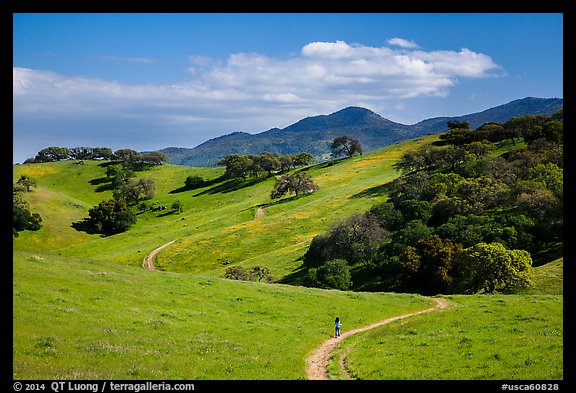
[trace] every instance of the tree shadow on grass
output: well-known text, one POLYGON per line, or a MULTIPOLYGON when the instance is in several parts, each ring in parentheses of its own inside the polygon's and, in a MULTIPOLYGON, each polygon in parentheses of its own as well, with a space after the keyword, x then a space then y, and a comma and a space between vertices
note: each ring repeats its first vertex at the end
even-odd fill
MULTIPOLYGON (((301 286, 304 279, 308 272, 308 268, 302 263, 299 267, 296 268, 290 273, 285 276, 280 280, 278 282, 282 284, 286 284, 290 285, 301 286)), ((298 257, 297 261, 303 261, 303 256, 299 258, 298 257)))
POLYGON ((373 198, 386 195, 391 192, 394 188, 392 182, 389 182, 381 185, 368 188, 360 192, 349 197, 351 199, 369 198, 373 198))
POLYGON ((113 190, 114 188, 112 184, 112 180, 111 179, 106 177, 101 177, 103 178, 98 178, 90 180, 89 183, 92 185, 98 185, 95 190, 97 192, 102 192, 104 191, 113 190))
MULTIPOLYGON (((194 190, 213 186, 226 180, 226 179, 223 175, 216 178, 210 180, 206 180, 199 184, 195 186, 189 187, 185 185, 176 189, 169 191, 169 194, 173 194, 185 192, 194 190)), ((207 191, 206 189, 204 192, 207 191)), ((195 195, 196 196, 199 194, 195 195)))
POLYGON ((240 211, 244 211, 256 208, 266 208, 286 203, 294 201, 311 195, 314 193, 309 193, 307 194, 302 194, 297 196, 293 195, 289 197, 282 198, 271 202, 259 204, 249 208, 240 211))
MULTIPOLYGON (((238 179, 231 179, 208 189, 194 195, 194 197, 211 194, 227 193, 239 190, 243 188, 250 187, 257 184, 267 180, 271 177, 266 177, 261 177, 248 180, 238 179)), ((223 179, 221 177, 217 179, 223 179)))
POLYGON ((306 167, 301 170, 306 171, 307 171, 311 169, 321 169, 331 167, 345 162, 351 158, 349 157, 345 157, 343 158, 339 158, 312 165, 306 167))
POLYGON ((71 225, 71 227, 80 232, 84 232, 91 235, 98 234, 103 238, 106 237, 113 235, 115 233, 100 233, 96 231, 94 227, 90 223, 88 218, 84 219, 80 221, 74 222, 71 225))

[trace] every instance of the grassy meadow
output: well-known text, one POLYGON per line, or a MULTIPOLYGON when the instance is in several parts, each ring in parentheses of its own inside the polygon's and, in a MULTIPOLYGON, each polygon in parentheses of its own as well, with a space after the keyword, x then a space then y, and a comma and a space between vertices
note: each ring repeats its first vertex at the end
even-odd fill
POLYGON ((350 328, 363 326, 394 315, 430 307, 431 300, 416 295, 373 293, 359 293, 227 280, 205 276, 145 270, 139 267, 91 259, 25 252, 21 251, 14 254, 13 295, 13 372, 16 379, 305 379, 305 360, 315 347, 332 335, 334 315, 340 315, 350 328))
MULTIPOLYGON (((439 139, 435 134, 344 160, 312 166, 306 169, 321 189, 308 197, 270 199, 274 179, 244 182, 219 180, 225 168, 193 168, 166 164, 136 175, 154 179, 157 195, 151 200, 169 208, 163 211, 138 213, 138 221, 129 231, 108 237, 79 231, 73 226, 88 216, 89 209, 112 196, 101 161, 85 161, 83 166, 71 161, 13 166, 13 182, 23 175, 34 177, 38 186, 25 195, 32 212, 41 214, 43 227, 38 231, 23 231, 13 242, 13 378, 20 379, 211 379, 222 380, 305 379, 305 361, 315 348, 332 335, 332 320, 339 315, 348 330, 390 317, 430 307, 431 299, 411 294, 352 292, 306 288, 292 285, 233 281, 221 278, 228 264, 269 267, 276 280, 296 284, 303 254, 314 236, 325 231, 334 222, 386 199, 384 184, 398 176, 393 165, 405 151, 439 139), (176 239, 172 245, 162 250, 155 259, 156 271, 142 269, 143 257, 154 249, 176 239), (186 176, 201 176, 207 183, 203 188, 184 190, 186 176), (169 206, 178 199, 183 205, 183 213, 172 213, 169 206)), ((354 379, 562 379, 563 259, 538 267, 536 285, 523 295, 451 296, 452 307, 401 320, 345 339, 337 349, 329 367, 330 378, 349 379, 337 366, 341 357, 354 379)))
POLYGON ((450 308, 419 315, 368 331, 363 334, 353 336, 333 353, 329 370, 331 379, 402 380, 416 379, 433 380, 563 380, 563 300, 561 296, 473 295, 446 296, 454 305, 450 308), (345 362, 348 374, 342 373, 339 362, 345 362))

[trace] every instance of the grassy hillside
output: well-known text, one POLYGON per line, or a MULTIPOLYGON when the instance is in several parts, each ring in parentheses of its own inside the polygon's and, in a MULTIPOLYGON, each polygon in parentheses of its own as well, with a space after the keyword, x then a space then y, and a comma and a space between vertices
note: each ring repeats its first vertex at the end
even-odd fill
POLYGON ((202 176, 209 183, 223 173, 224 168, 196 168, 168 165, 137 173, 138 177, 152 178, 156 185, 156 197, 149 203, 156 202, 169 207, 176 199, 182 202, 185 211, 179 214, 149 211, 139 215, 137 224, 127 232, 105 237, 78 232, 72 225, 88 216, 88 210, 100 201, 111 198, 111 191, 105 187, 105 167, 98 162, 86 161, 84 165, 76 165, 70 161, 15 166, 13 173, 14 182, 24 173, 36 179, 38 187, 26 195, 34 211, 42 215, 44 227, 38 232, 24 232, 14 243, 14 248, 33 251, 56 251, 62 255, 74 257, 88 255, 96 259, 126 263, 139 267, 145 254, 174 239, 179 239, 157 256, 156 265, 160 270, 198 273, 221 276, 229 263, 249 266, 262 265, 269 267, 274 277, 280 279, 293 272, 302 264, 298 260, 305 252, 312 238, 337 220, 348 217, 354 210, 363 211, 385 198, 379 187, 398 175, 392 166, 405 150, 436 140, 438 136, 429 136, 419 140, 400 143, 383 149, 342 161, 314 166, 307 170, 320 188, 317 193, 297 199, 289 197, 274 201, 269 197, 275 180, 271 178, 258 182, 241 182, 233 181, 215 182, 201 189, 183 191, 184 181, 187 176, 202 176), (263 215, 257 219, 256 211, 263 208, 263 215))
POLYGON ((527 294, 550 295, 563 295, 563 258, 561 258, 536 268, 535 269, 534 285, 526 291, 527 294))
MULTIPOLYGON (((137 223, 127 232, 105 237, 76 230, 73 225, 88 216, 88 209, 111 196, 102 163, 86 161, 84 165, 65 162, 13 166, 13 182, 25 173, 37 180, 38 187, 26 195, 31 211, 39 213, 44 220, 41 231, 24 231, 13 241, 13 378, 19 379, 305 379, 305 360, 317 345, 331 336, 334 316, 342 318, 346 330, 430 306, 430 299, 408 294, 345 292, 283 285, 223 280, 221 276, 229 264, 268 266, 276 279, 295 280, 309 241, 335 221, 349 216, 354 210, 363 211, 386 198, 382 185, 397 176, 392 164, 406 151, 438 139, 435 135, 412 141, 407 141, 354 158, 310 167, 308 171, 321 188, 317 193, 301 198, 270 199, 274 179, 243 183, 218 180, 224 168, 194 168, 166 165, 137 174, 155 180, 157 194, 152 201, 169 207, 177 199, 185 208, 179 215, 168 210, 139 214, 137 223), (155 262, 160 271, 147 271, 141 267, 145 254, 176 238, 176 242, 161 251, 155 262), (202 176, 209 184, 197 190, 183 190, 186 176, 202 176)), ((395 323, 344 341, 341 351, 348 360, 351 373, 362 379, 554 379, 562 377, 562 260, 537 268, 536 286, 526 295, 504 296, 451 296, 454 307, 395 323), (437 366, 438 374, 422 375, 422 364, 437 366), (397 370, 400 363, 406 371, 397 370)), ((343 378, 332 364, 331 377, 343 378)))

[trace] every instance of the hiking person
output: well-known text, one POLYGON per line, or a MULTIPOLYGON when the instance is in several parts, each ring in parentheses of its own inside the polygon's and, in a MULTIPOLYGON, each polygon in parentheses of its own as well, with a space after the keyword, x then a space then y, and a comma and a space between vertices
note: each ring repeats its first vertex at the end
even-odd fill
POLYGON ((336 317, 335 322, 335 335, 336 337, 340 336, 340 331, 341 323, 339 317, 336 317))

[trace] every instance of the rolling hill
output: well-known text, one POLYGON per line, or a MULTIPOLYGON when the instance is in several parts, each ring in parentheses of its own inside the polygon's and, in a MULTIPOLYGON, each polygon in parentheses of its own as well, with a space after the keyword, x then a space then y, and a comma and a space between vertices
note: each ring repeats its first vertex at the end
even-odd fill
MULTIPOLYGON (((87 216, 88 209, 113 195, 104 185, 106 162, 85 160, 83 166, 70 161, 12 166, 14 183, 24 174, 35 178, 38 186, 25 196, 32 210, 44 219, 40 231, 23 231, 13 242, 13 379, 73 379, 290 380, 305 378, 305 360, 320 343, 331 337, 334 315, 342 317, 344 329, 353 329, 396 315, 430 307, 431 299, 413 294, 352 292, 307 288, 291 285, 226 280, 221 277, 229 263, 241 266, 266 265, 276 279, 297 284, 301 258, 312 238, 336 221, 386 199, 385 184, 399 175, 393 166, 404 152, 438 140, 437 134, 414 138, 349 159, 315 165, 306 169, 321 188, 317 193, 299 198, 269 199, 274 178, 242 182, 219 179, 225 168, 195 168, 166 164, 137 174, 155 180, 156 194, 152 201, 169 207, 177 199, 183 204, 183 213, 149 210, 139 214, 137 223, 128 231, 107 237, 76 230, 73 225, 87 216), (177 240, 154 260, 159 269, 151 272, 142 267, 143 257, 160 245, 177 240), (200 176, 207 181, 204 187, 188 191, 182 187, 187 176, 200 176)), ((552 271, 542 266, 540 283, 531 294, 507 296, 448 296, 455 306, 438 313, 392 324, 342 344, 340 353, 348 354, 352 372, 364 379, 422 379, 422 363, 437 371, 436 379, 558 380, 563 378, 561 261, 555 261, 552 271), (404 353, 399 363, 392 353, 404 353)), ((334 365, 328 375, 340 379, 334 365)))
POLYGON ((454 117, 440 117, 424 120, 413 125, 405 125, 388 120, 367 109, 358 107, 349 107, 328 115, 313 116, 301 120, 283 129, 275 128, 256 134, 237 132, 211 139, 193 148, 170 147, 160 150, 167 154, 172 164, 192 166, 215 166, 219 160, 232 153, 245 154, 258 154, 267 151, 283 154, 294 154, 306 151, 314 155, 317 161, 324 161, 329 158, 331 141, 336 137, 345 134, 360 141, 365 153, 404 140, 447 130, 447 121, 468 121, 472 130, 487 122, 505 122, 511 118, 529 114, 551 114, 563 106, 563 98, 539 98, 527 97, 476 113, 454 117))

